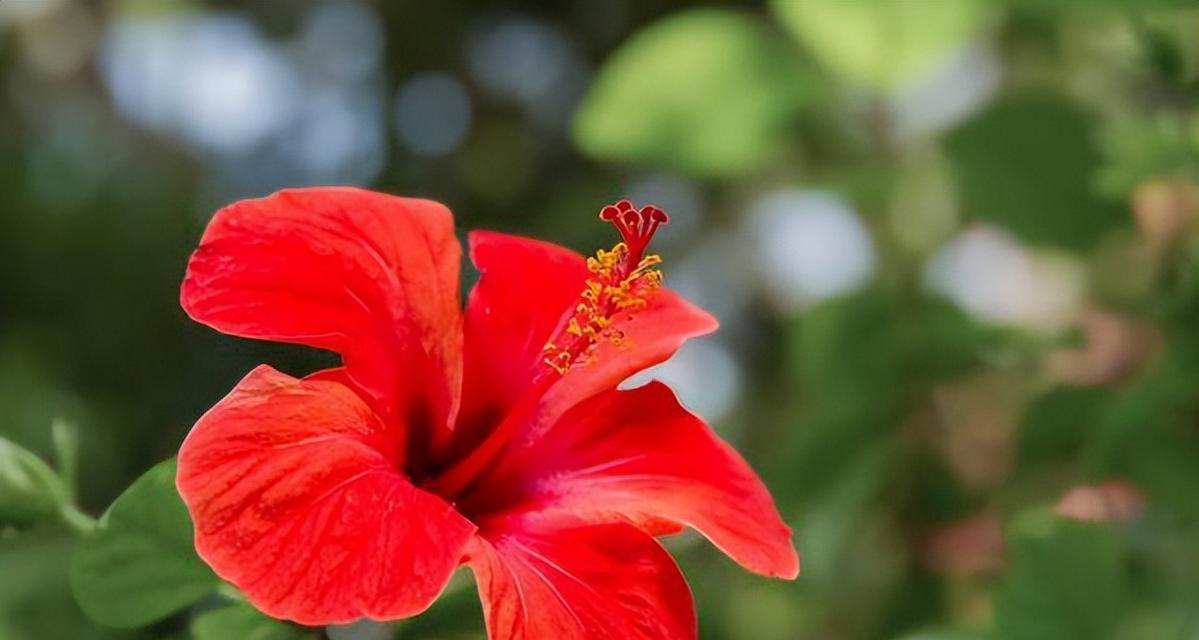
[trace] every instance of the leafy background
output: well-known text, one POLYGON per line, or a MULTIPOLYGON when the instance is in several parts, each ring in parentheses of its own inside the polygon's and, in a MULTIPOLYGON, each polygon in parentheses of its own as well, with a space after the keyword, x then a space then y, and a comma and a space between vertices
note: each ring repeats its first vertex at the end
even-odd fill
POLYGON ((264 619, 190 555, 190 528, 170 484, 170 459, 192 421, 260 361, 300 374, 328 364, 328 355, 222 337, 187 321, 176 302, 185 259, 216 206, 288 185, 349 183, 445 201, 461 225, 536 235, 587 251, 613 242, 593 213, 619 196, 657 203, 675 216, 660 238, 669 283, 717 313, 724 327, 655 372, 752 459, 796 529, 805 571, 794 584, 751 577, 691 535, 670 541, 698 599, 703 639, 823 638, 986 639, 1199 638, 1199 8, 1191 1, 870 0, 695 3, 648 0, 537 2, 112 1, 0 0, 0 640, 76 638, 479 638, 483 626, 472 586, 462 580, 426 615, 400 624, 307 630, 264 619))

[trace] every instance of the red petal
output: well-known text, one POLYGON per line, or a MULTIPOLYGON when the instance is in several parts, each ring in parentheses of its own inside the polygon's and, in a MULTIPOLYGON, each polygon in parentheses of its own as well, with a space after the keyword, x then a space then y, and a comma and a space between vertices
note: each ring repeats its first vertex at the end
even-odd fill
POLYGON ((238 587, 257 608, 275 617, 312 625, 347 622, 360 618, 395 619, 421 612, 435 599, 458 564, 475 527, 439 498, 416 488, 396 469, 395 435, 355 392, 338 383, 322 380, 297 380, 263 365, 249 374, 233 391, 199 420, 180 449, 177 485, 195 523, 197 552, 221 577, 238 587))
POLYGON ((742 457, 698 418, 681 407, 668 386, 655 382, 635 390, 607 392, 574 408, 539 439, 508 451, 505 458, 463 503, 470 513, 537 512, 544 514, 566 514, 592 522, 630 521, 653 535, 664 532, 663 520, 693 527, 747 569, 765 575, 790 579, 798 574, 799 564, 790 529, 782 520, 768 491, 742 457))
POLYGON ((490 640, 667 640, 697 638, 696 620, 690 590, 670 556, 654 539, 625 523, 537 531, 521 530, 489 534, 487 539, 477 536, 470 549, 468 560, 477 580, 490 640))
MULTIPOLYGON (((545 366, 543 349, 568 312, 578 304, 588 273, 583 256, 556 245, 500 233, 476 232, 470 235, 471 259, 482 275, 470 296, 465 318, 465 365, 461 427, 467 440, 477 439, 487 427, 493 426, 545 366)), ((546 425, 580 401, 613 387, 633 374, 668 359, 686 339, 716 330, 716 319, 669 290, 660 290, 629 320, 621 318, 613 324, 629 338, 626 348, 600 344, 597 363, 573 367, 545 396, 537 421, 546 425)))
POLYGON ((588 274, 584 259, 575 252, 550 243, 497 233, 476 231, 469 234, 470 258, 480 273, 480 278, 470 293, 464 320, 464 362, 462 406, 457 437, 465 444, 473 444, 503 413, 529 385, 542 363, 543 350, 566 311, 576 304, 588 274))
POLYGON ((635 312, 631 319, 617 319, 612 326, 624 333, 628 344, 619 346, 606 342, 599 343, 594 363, 575 366, 544 395, 535 424, 549 425, 579 403, 597 394, 611 390, 630 376, 670 358, 686 339, 711 333, 719 327, 716 319, 669 289, 660 289, 649 298, 647 306, 635 312))
POLYGON ((342 353, 349 376, 385 408, 409 416, 420 415, 442 426, 454 415, 460 376, 461 337, 458 286, 460 248, 454 235, 452 215, 443 205, 425 200, 402 198, 351 188, 313 188, 282 191, 262 199, 240 201, 217 212, 190 261, 181 294, 182 305, 193 318, 228 334, 309 345, 342 353))

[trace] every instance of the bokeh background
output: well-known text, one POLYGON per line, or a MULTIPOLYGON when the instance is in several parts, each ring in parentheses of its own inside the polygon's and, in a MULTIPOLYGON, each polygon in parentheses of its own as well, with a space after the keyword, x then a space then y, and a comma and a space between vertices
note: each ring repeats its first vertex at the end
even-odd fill
MULTIPOLYGON (((192 421, 260 361, 298 375, 329 364, 326 354, 223 337, 187 320, 176 301, 186 258, 217 206, 286 186, 340 183, 440 199, 456 212, 459 226, 537 235, 589 253, 615 240, 594 213, 617 197, 655 203, 674 217, 659 237, 668 282, 719 316, 721 332, 690 344, 656 372, 758 467, 795 530, 805 569, 794 584, 751 577, 693 535, 670 541, 696 595, 703 639, 1196 639, 1199 629, 1199 6, 1190 1, 878 0, 694 3, 664 0, 568 0, 557 2, 0 0, 0 436, 54 461, 55 433, 79 435, 78 501, 96 516, 140 473, 173 454, 192 421)), ((139 632, 106 630, 89 622, 72 601, 65 574, 74 534, 52 523, 30 529, 0 521, 0 635, 1 639, 189 638, 186 613, 139 632)), ((468 586, 409 623, 332 630, 340 638, 481 638, 481 612, 468 586)))

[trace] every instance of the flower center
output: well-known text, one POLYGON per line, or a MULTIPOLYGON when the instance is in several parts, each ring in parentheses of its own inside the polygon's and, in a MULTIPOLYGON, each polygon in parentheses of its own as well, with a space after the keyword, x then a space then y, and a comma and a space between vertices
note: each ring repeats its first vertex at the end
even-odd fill
POLYGON ((608 342, 625 348, 629 346, 626 336, 613 322, 623 314, 630 319, 635 311, 646 305, 648 296, 661 287, 663 274, 656 268, 662 261, 658 255, 645 253, 648 244, 659 227, 669 221, 667 214, 652 204, 636 209, 627 199, 602 208, 599 218, 615 225, 623 239, 610 250, 601 250, 586 260, 591 276, 587 279, 579 302, 558 334, 545 345, 544 363, 559 374, 564 374, 574 366, 594 362, 596 351, 601 343, 608 342))
POLYGON ((599 344, 610 342, 625 348, 630 346, 629 340, 616 326, 623 313, 626 320, 647 304, 648 297, 662 286, 662 273, 654 267, 661 263, 660 256, 644 253, 657 228, 669 221, 666 213, 650 204, 637 210, 627 199, 601 209, 600 219, 614 224, 623 239, 610 250, 601 250, 586 262, 590 274, 577 304, 545 347, 544 367, 538 371, 530 385, 509 410, 503 420, 472 450, 440 474, 426 486, 437 494, 451 499, 460 496, 499 455, 517 431, 536 412, 543 395, 571 368, 594 361, 599 344))

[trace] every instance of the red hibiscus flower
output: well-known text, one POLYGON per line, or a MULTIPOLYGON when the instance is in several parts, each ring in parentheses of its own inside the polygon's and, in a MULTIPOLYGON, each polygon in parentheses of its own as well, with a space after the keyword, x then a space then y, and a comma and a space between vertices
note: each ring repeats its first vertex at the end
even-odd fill
POLYGON ((481 276, 461 311, 458 279, 461 254, 450 211, 438 203, 344 188, 287 190, 263 199, 239 202, 217 212, 189 263, 180 301, 191 318, 228 334, 307 345, 340 353, 344 366, 297 378, 260 365, 197 422, 179 452, 177 485, 195 523, 196 550, 213 569, 267 614, 312 625, 409 617, 428 608, 460 564, 469 565, 477 580, 490 638, 695 638, 697 631, 690 591, 675 563, 654 538, 690 525, 748 570, 785 579, 798 575, 798 555, 766 489, 741 457, 659 383, 618 391, 620 381, 669 357, 686 338, 714 331, 715 319, 662 286, 657 257, 645 253, 650 237, 667 216, 652 206, 637 209, 623 201, 600 214, 618 228, 624 242, 589 259, 545 242, 488 232, 470 234, 470 257, 481 276))

